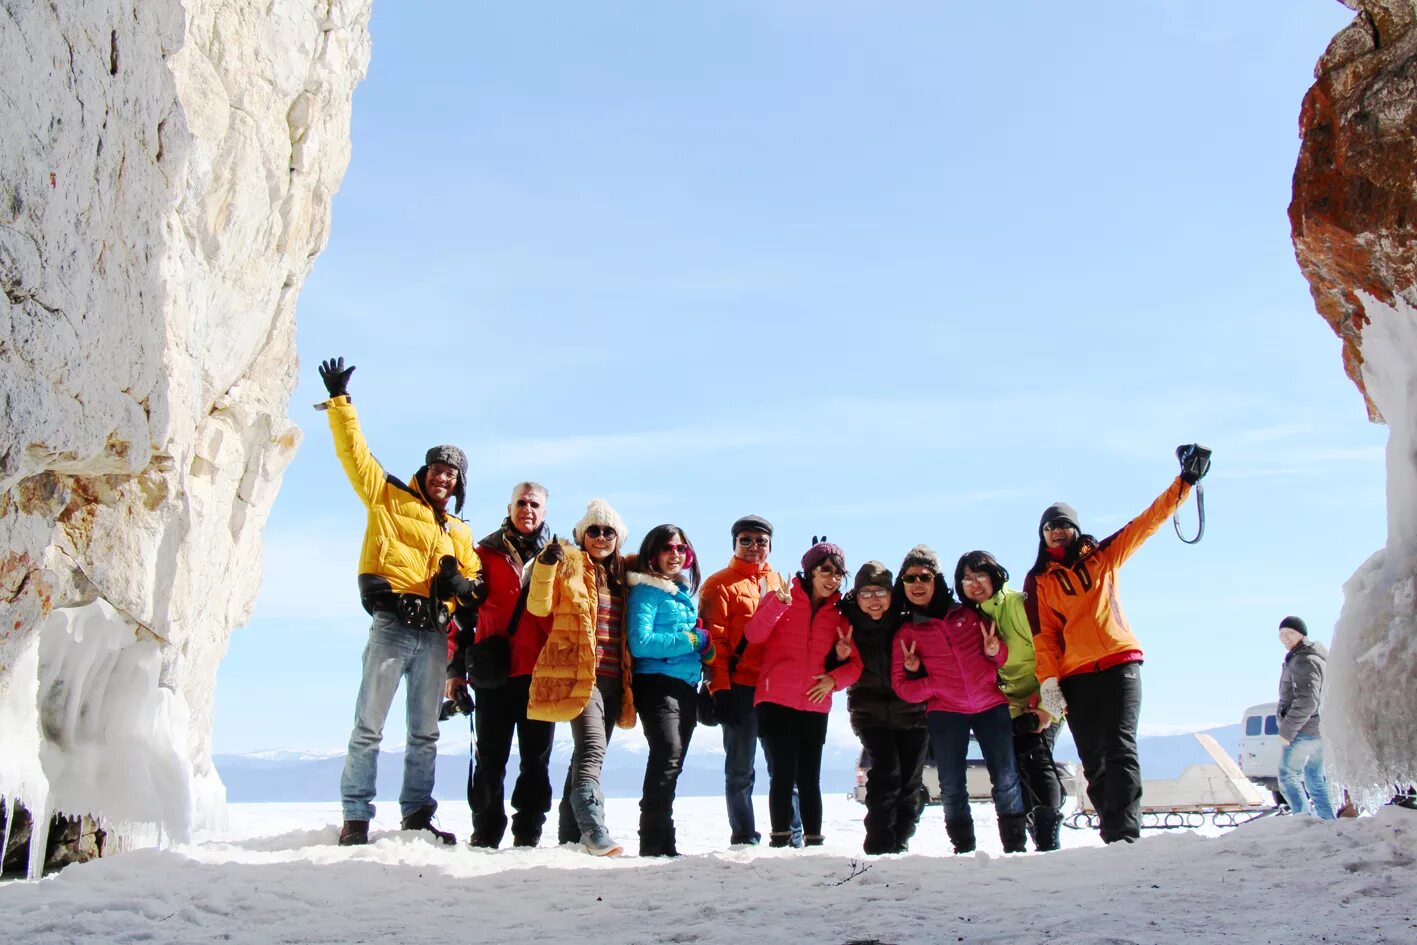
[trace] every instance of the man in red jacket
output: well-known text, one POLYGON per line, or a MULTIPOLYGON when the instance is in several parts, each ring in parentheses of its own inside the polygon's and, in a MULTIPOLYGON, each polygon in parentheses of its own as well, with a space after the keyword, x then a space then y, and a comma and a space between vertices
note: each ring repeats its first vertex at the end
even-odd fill
POLYGON ((506 680, 471 678, 467 648, 459 644, 448 664, 447 698, 471 681, 475 692, 474 745, 468 783, 468 799, 473 817, 472 847, 497 848, 508 826, 504 797, 504 784, 513 735, 517 738, 520 766, 511 801, 514 812, 511 822, 514 846, 536 847, 551 803, 552 791, 548 770, 555 724, 526 718, 531 675, 546 636, 535 620, 523 620, 531 565, 550 537, 545 520, 547 490, 536 482, 522 482, 515 486, 502 527, 482 539, 476 547, 487 592, 477 612, 474 647, 501 637, 509 654, 506 680))
MULTIPOLYGON (((743 630, 756 611, 760 596, 760 579, 766 577, 772 590, 779 586, 780 578, 768 564, 773 528, 767 520, 754 514, 738 519, 731 528, 734 556, 727 567, 708 577, 700 592, 700 614, 715 646, 710 685, 722 731, 725 754, 725 792, 731 833, 730 844, 756 845, 759 841, 752 803, 758 735, 754 699, 763 646, 748 644, 743 630)), ((795 793, 791 825, 793 846, 801 847, 804 838, 795 793)), ((771 771, 772 758, 764 753, 771 771)))

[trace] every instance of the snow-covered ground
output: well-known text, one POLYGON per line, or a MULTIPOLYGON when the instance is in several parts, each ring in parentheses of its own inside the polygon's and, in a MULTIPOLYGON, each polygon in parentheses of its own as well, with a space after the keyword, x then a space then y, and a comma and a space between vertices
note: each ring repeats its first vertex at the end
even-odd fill
MULTIPOLYGON (((381 804, 370 847, 338 848, 336 804, 231 805, 227 832, 201 834, 192 845, 124 854, 67 869, 39 882, 0 885, 0 942, 34 944, 79 942, 390 943, 658 943, 662 942, 843 943, 1184 943, 1412 945, 1417 932, 1417 813, 1387 807, 1372 817, 1329 823, 1306 818, 1269 817, 1233 830, 1149 832, 1139 844, 1100 848, 1094 832, 1063 830, 1064 851, 1002 857, 988 806, 975 805, 982 852, 966 857, 949 856, 939 808, 929 808, 909 855, 869 858, 860 856, 862 807, 842 796, 826 798, 826 847, 812 851, 727 849, 722 798, 681 798, 676 807, 682 856, 676 860, 598 859, 567 849, 476 851, 397 831, 396 804, 381 804)), ((635 800, 608 801, 612 831, 634 852, 635 800)), ((469 825, 465 805, 448 802, 439 821, 464 839, 469 825)))

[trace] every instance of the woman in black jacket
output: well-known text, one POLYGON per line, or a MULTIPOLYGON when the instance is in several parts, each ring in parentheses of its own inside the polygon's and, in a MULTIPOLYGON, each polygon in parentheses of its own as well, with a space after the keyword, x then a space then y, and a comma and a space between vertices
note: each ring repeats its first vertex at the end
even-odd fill
POLYGON ((853 639, 863 662, 861 677, 848 691, 849 718, 868 758, 864 850, 865 854, 905 853, 921 813, 922 775, 928 740, 925 703, 907 703, 896 695, 891 684, 891 665, 896 632, 906 617, 904 605, 892 596, 893 573, 877 560, 865 563, 856 574, 853 590, 838 605, 853 627, 853 639))

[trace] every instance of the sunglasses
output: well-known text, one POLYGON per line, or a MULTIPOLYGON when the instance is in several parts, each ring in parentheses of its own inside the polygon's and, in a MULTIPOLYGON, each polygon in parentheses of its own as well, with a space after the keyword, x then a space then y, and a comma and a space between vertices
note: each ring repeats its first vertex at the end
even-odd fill
POLYGON ((541 503, 535 500, 519 499, 515 502, 518 508, 526 508, 537 509, 541 507, 541 503))
POLYGON ((891 593, 888 589, 877 587, 865 588, 861 589, 856 592, 858 598, 885 598, 891 593))
POLYGON ((830 579, 840 579, 844 576, 844 572, 830 567, 822 567, 815 570, 815 573, 830 579))
POLYGON ((616 531, 613 527, 594 525, 590 525, 585 530, 585 535, 590 538, 595 539, 603 538, 609 540, 613 540, 618 536, 616 531))
POLYGON ((901 578, 902 583, 907 584, 926 583, 934 581, 935 577, 933 574, 916 574, 903 575, 901 578))
POLYGON ((746 536, 740 536, 737 540, 737 544, 743 547, 768 547, 770 544, 770 539, 764 537, 754 538, 746 536))
POLYGON ((670 543, 663 547, 662 552, 676 553, 680 555, 684 555, 688 553, 690 549, 689 544, 679 543, 670 543))
POLYGON ((1058 519, 1046 523, 1044 527, 1044 531, 1051 531, 1070 530, 1076 527, 1066 520, 1058 519))

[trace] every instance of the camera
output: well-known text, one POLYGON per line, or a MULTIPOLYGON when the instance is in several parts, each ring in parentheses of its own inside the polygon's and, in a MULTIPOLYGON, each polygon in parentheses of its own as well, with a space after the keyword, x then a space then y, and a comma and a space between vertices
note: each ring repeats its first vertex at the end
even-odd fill
POLYGON ((1040 716, 1035 711, 1026 711, 1012 720, 1013 731, 1016 736, 1025 735, 1036 735, 1040 720, 1040 716))
POLYGON ((475 706, 469 691, 465 688, 460 687, 454 691, 454 699, 445 699, 442 703, 439 714, 439 721, 445 721, 456 715, 471 715, 475 706))

